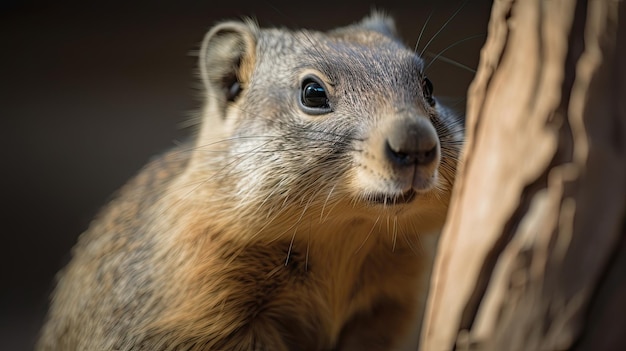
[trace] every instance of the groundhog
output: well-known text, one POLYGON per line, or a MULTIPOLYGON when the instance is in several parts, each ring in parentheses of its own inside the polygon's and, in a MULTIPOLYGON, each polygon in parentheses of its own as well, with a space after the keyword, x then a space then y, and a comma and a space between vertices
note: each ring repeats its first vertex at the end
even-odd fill
POLYGON ((251 20, 222 22, 208 32, 199 50, 199 68, 205 101, 196 135, 150 163, 114 197, 80 237, 68 265, 60 274, 37 348, 41 351, 103 350, 134 351, 250 350, 259 351, 332 350, 397 350, 416 334, 424 303, 433 251, 427 244, 444 225, 463 137, 463 117, 442 106, 433 96, 433 84, 425 77, 423 60, 397 37, 392 18, 375 12, 359 22, 327 32, 261 28, 251 20))

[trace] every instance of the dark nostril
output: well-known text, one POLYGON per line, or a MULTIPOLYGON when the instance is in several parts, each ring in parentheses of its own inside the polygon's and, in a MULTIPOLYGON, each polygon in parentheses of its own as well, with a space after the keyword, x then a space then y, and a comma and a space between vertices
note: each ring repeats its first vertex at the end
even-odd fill
POLYGON ((389 144, 388 140, 386 147, 388 156, 391 161, 395 164, 399 166, 422 165, 426 165, 432 162, 435 158, 437 154, 437 149, 436 145, 430 149, 425 151, 417 150, 396 150, 389 144))
POLYGON ((416 152, 415 156, 417 165, 418 164, 428 164, 432 162, 434 160, 437 153, 437 149, 435 145, 434 147, 429 150, 425 151, 420 151, 416 152))

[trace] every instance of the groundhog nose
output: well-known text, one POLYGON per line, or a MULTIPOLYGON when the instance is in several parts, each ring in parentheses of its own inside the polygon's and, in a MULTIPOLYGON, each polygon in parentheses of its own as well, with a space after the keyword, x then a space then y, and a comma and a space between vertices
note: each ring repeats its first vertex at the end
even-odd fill
POLYGON ((386 144, 387 156, 392 164, 402 167, 417 165, 425 166, 433 162, 438 157, 438 137, 435 129, 427 118, 406 118, 394 122, 387 135, 386 144))

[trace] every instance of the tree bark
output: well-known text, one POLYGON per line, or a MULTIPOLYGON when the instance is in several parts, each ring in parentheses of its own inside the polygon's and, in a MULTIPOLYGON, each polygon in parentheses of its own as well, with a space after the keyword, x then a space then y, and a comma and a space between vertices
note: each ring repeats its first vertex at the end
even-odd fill
POLYGON ((623 92, 626 81, 626 11, 622 0, 501 0, 493 4, 487 41, 482 51, 479 69, 468 95, 467 140, 446 227, 441 239, 433 275, 421 345, 424 351, 462 350, 626 350, 626 97, 623 92))

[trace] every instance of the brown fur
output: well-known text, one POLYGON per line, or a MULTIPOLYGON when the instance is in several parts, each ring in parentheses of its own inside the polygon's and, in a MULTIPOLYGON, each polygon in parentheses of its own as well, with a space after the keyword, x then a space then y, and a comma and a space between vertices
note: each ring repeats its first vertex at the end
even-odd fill
POLYGON ((358 24, 325 33, 258 28, 253 22, 219 24, 208 33, 200 53, 200 70, 206 89, 206 105, 198 135, 192 143, 178 147, 150 164, 132 181, 128 183, 85 232, 74 249, 72 261, 61 274, 37 350, 145 350, 387 350, 399 347, 419 321, 433 252, 422 244, 427 236, 436 234, 444 222, 462 137, 462 120, 439 105, 431 106, 423 99, 421 60, 395 38, 392 20, 376 14, 358 24), (438 157, 432 166, 413 168, 409 179, 403 170, 390 164, 383 145, 394 124, 419 118, 432 124, 438 136, 438 157), (307 74, 313 74, 325 84, 334 107, 331 114, 310 115, 297 108, 300 83, 307 74), (412 202, 394 204, 406 179, 413 180, 417 192, 412 202), (375 201, 381 192, 387 196, 382 203, 375 201))

